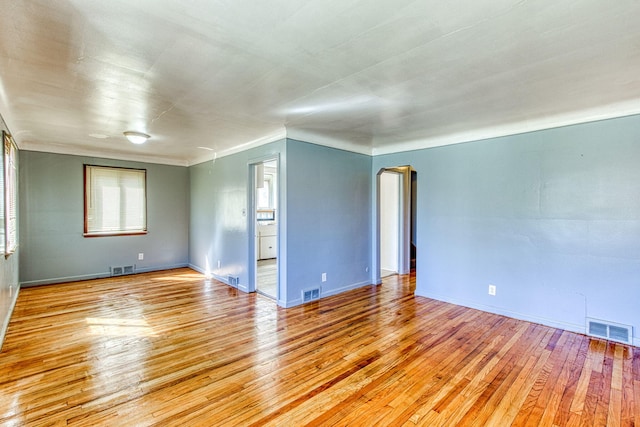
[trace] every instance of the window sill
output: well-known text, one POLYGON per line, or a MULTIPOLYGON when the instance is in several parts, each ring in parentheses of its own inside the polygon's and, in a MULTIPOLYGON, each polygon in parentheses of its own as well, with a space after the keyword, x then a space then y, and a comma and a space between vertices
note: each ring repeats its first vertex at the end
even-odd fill
POLYGON ((86 237, 90 238, 97 237, 105 237, 122 236, 145 235, 149 233, 145 230, 146 231, 141 231, 119 232, 113 232, 91 233, 83 233, 83 236, 86 237))

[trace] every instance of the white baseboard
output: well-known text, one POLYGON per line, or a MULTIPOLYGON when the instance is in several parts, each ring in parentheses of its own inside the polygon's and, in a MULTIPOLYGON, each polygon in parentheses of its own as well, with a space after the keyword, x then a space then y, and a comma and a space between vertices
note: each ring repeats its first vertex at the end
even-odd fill
MULTIPOLYGON (((326 291, 322 290, 321 294, 320 299, 331 296, 362 287, 372 285, 370 281, 366 280, 368 281, 363 281, 333 289, 326 291)), ((278 305, 285 308, 289 308, 300 305, 304 304, 302 297, 286 301, 282 300, 278 300, 278 305)))
POLYGON ((84 275, 70 276, 54 278, 43 279, 30 281, 26 281, 20 282, 20 287, 29 287, 69 282, 87 280, 110 277, 110 272, 106 272, 104 273, 97 273, 84 275))
POLYGON ((201 267, 194 264, 189 263, 187 266, 193 270, 194 270, 204 275, 206 274, 205 270, 201 268, 201 267))
POLYGON ((340 288, 333 289, 326 292, 324 291, 321 293, 321 297, 326 297, 335 295, 351 290, 366 286, 371 285, 371 282, 367 280, 367 281, 358 282, 356 283, 340 287, 340 288))
MULTIPOLYGON (((233 287, 245 293, 249 292, 247 285, 242 285, 234 286, 229 283, 228 276, 221 276, 214 273, 209 273, 210 277, 215 280, 223 283, 231 287, 233 287)), ((188 264, 188 267, 204 275, 207 274, 205 270, 198 266, 193 264, 188 264)))
POLYGON ((8 329, 11 317, 16 304, 17 300, 20 290, 20 285, 18 284, 16 291, 13 295, 12 301, 10 303, 8 312, 3 320, 2 325, 0 329, 0 351, 1 351, 5 336, 8 329))
POLYGON ((189 263, 180 263, 176 264, 169 265, 163 266, 145 267, 139 268, 141 267, 136 266, 136 273, 145 273, 150 272, 167 270, 181 268, 189 267, 189 263))
MULTIPOLYGON (((36 280, 20 282, 20 286, 24 287, 28 287, 52 284, 70 282, 103 278, 107 278, 111 276, 110 270, 106 272, 96 273, 83 275, 69 276, 36 280)), ((136 267, 135 274, 167 270, 178 268, 190 267, 190 265, 186 263, 178 263, 180 264, 175 264, 163 266, 148 267, 140 268, 136 267)))
POLYGON ((416 296, 422 296, 440 301, 499 315, 521 320, 578 333, 585 334, 585 324, 575 324, 526 314, 509 310, 501 309, 497 307, 480 304, 466 300, 429 293, 420 293, 416 290, 416 296))

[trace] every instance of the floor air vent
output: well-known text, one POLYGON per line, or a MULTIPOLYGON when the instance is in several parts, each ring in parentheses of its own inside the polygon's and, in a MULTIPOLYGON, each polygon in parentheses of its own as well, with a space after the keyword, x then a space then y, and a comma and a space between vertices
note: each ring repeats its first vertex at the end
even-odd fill
POLYGON ((613 341, 621 342, 627 344, 631 344, 632 338, 632 326, 619 324, 595 319, 587 318, 587 335, 601 338, 613 341))
POLYGON ((131 265, 127 266, 112 266, 111 269, 111 276, 119 276, 133 274, 135 273, 135 265, 131 265))
POLYGON ((313 289, 303 290, 302 293, 303 298, 303 302, 306 302, 319 299, 320 297, 320 288, 315 288, 313 289))

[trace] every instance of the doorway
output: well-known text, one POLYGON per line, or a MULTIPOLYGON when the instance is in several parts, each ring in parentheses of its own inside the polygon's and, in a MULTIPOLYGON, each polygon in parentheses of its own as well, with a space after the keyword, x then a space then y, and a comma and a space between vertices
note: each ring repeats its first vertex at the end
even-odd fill
POLYGON ((253 176, 253 213, 252 217, 254 242, 253 260, 255 290, 259 293, 275 300, 278 298, 278 232, 279 228, 278 217, 279 182, 278 171, 278 159, 269 159, 252 164, 253 176))
POLYGON ((380 277, 382 278, 399 273, 400 258, 400 237, 401 229, 400 206, 401 174, 393 171, 384 171, 380 176, 380 277))
POLYGON ((409 166, 383 168, 378 173, 378 195, 377 199, 378 225, 378 245, 377 250, 379 274, 379 279, 394 274, 408 274, 415 265, 417 249, 416 243, 417 191, 417 173, 409 166))

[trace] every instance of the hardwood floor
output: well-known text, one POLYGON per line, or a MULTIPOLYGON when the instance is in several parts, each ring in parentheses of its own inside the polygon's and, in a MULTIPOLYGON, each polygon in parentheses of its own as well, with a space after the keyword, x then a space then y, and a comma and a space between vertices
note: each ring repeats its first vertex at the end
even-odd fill
POLYGON ((255 294, 244 294, 187 269, 164 272, 22 289, 0 357, 0 425, 13 426, 75 425, 142 426, 198 425, 287 426, 318 425, 370 426, 374 425, 479 426, 631 426, 640 424, 640 349, 593 339, 572 333, 413 296, 413 276, 391 276, 380 286, 370 286, 288 310, 277 308, 272 300, 255 294))

